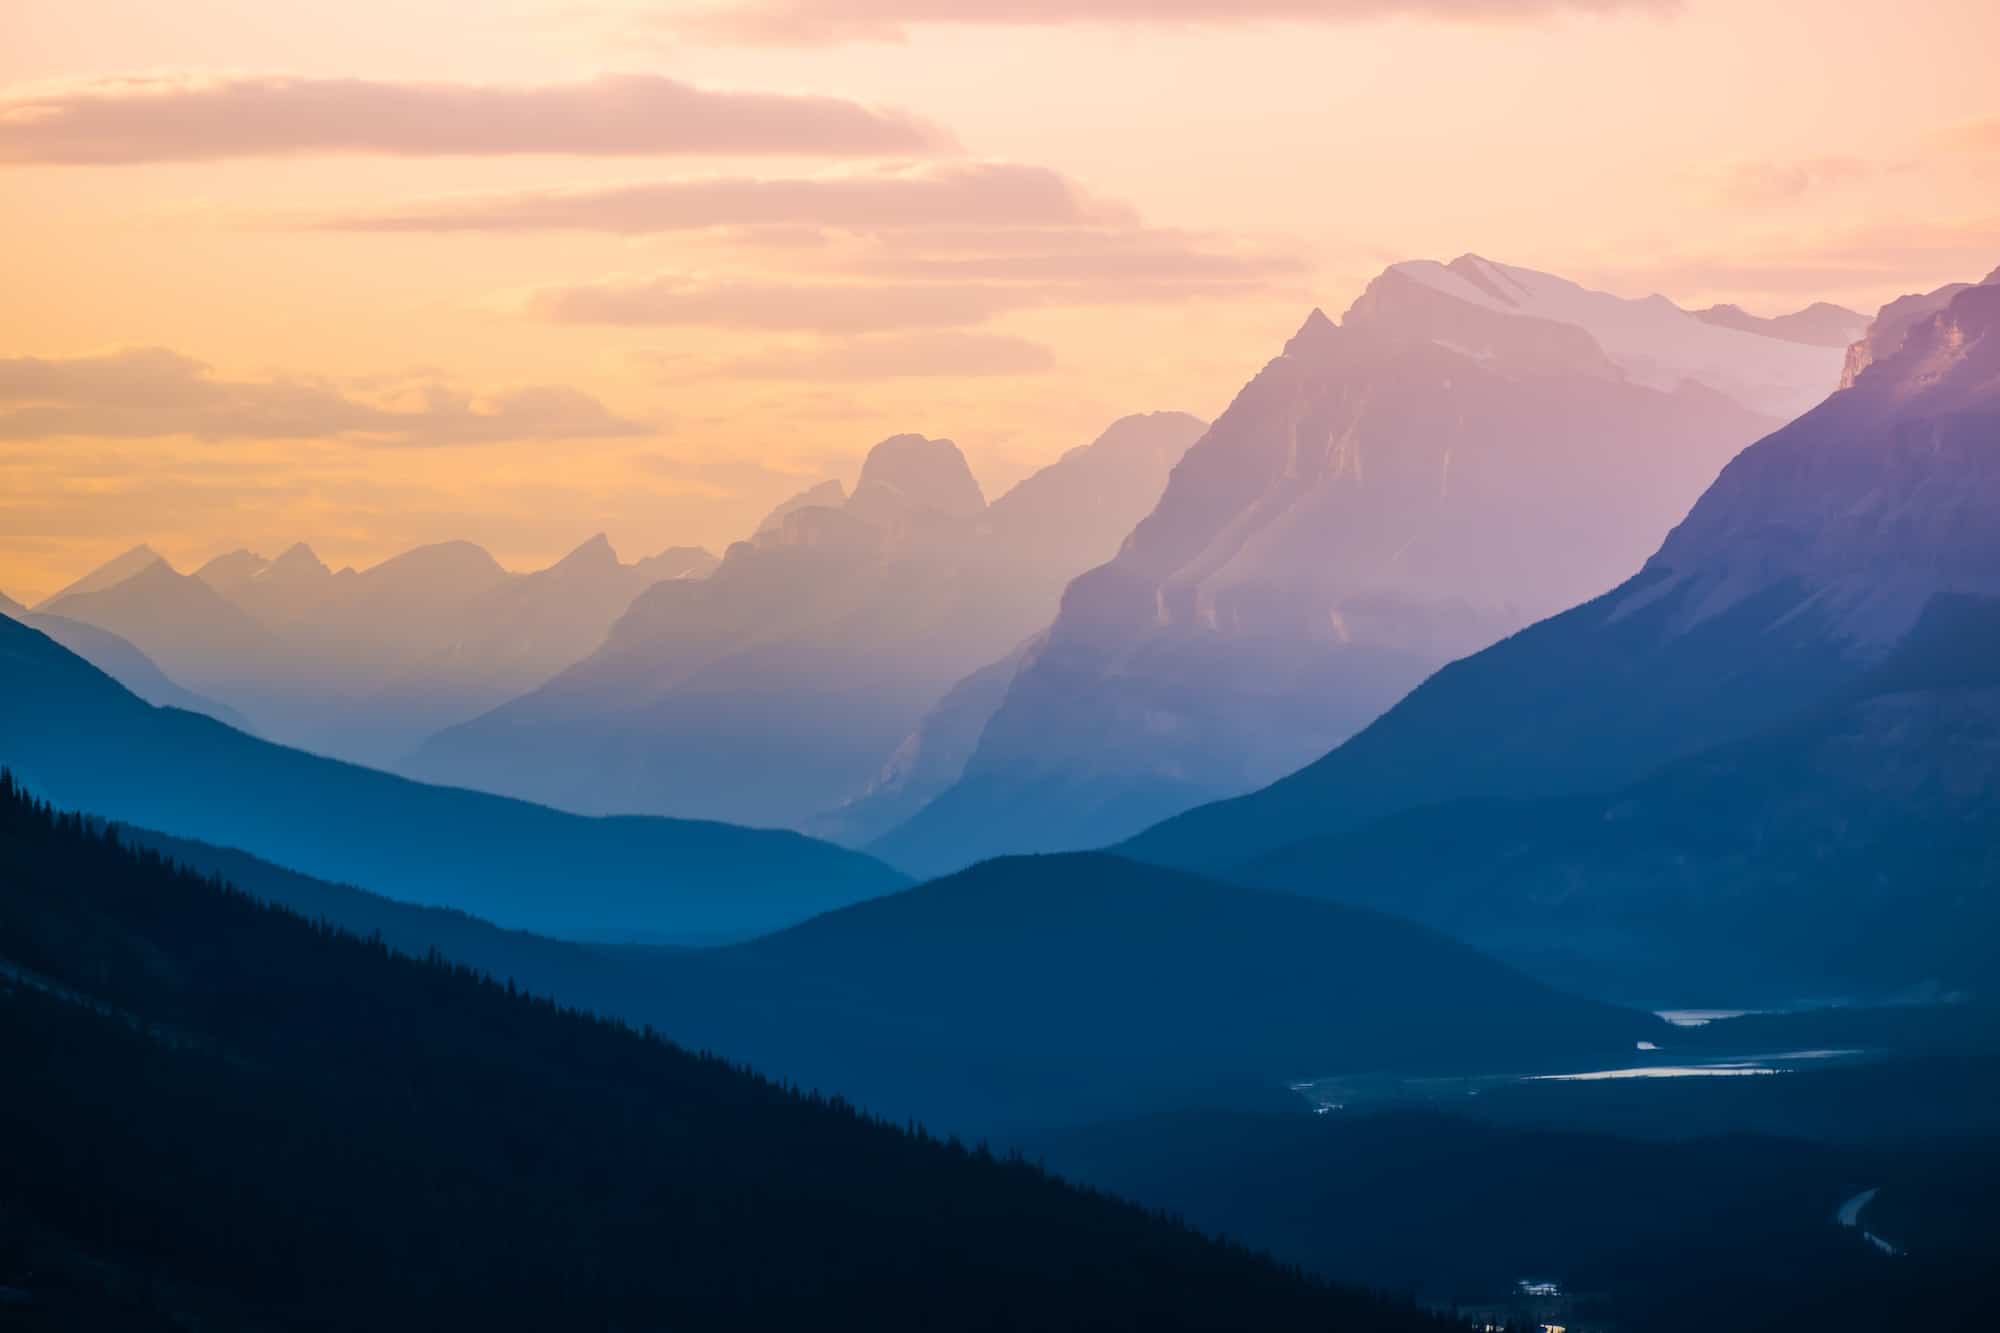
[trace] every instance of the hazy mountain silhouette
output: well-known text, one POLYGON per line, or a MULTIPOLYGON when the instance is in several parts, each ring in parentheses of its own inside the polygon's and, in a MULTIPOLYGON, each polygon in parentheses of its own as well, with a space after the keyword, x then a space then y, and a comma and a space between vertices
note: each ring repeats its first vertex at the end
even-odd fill
POLYGON ((243 549, 213 558, 189 578, 177 574, 147 547, 135 548, 49 600, 44 609, 128 637, 180 679, 239 708, 264 734, 323 753, 382 764, 400 757, 427 734, 512 698, 589 653, 639 592, 661 579, 703 576, 715 559, 697 548, 675 548, 628 566, 620 563, 601 535, 547 570, 509 575, 480 547, 460 541, 421 547, 366 570, 331 570, 302 542, 270 560, 243 549))
POLYGON ((249 730, 249 724, 232 709, 178 686, 129 641, 98 627, 58 616, 30 614, 17 608, 8 613, 22 623, 45 634, 150 704, 204 714, 239 730, 249 730))
POLYGON ((809 821, 804 830, 852 846, 864 846, 890 832, 959 780, 988 723, 1001 704, 1021 664, 1035 648, 1037 640, 1029 640, 999 660, 981 668, 954 684, 893 752, 877 774, 859 794, 809 821))
POLYGON ((38 612, 104 629, 130 642, 172 677, 198 690, 254 690, 256 682, 284 670, 285 646, 269 628, 200 580, 174 571, 167 563, 142 547, 107 564, 36 608, 38 612))
POLYGON ((1720 304, 1693 312, 1697 318, 1719 326, 1815 346, 1845 348, 1862 336, 1871 322, 1867 316, 1829 302, 1816 302, 1801 310, 1778 317, 1755 317, 1734 304, 1720 304))
POLYGON ((9 619, 0 624, 0 758, 45 796, 114 818, 245 849, 317 875, 354 882, 407 901, 463 908, 503 923, 572 937, 709 938, 765 931, 826 909, 897 888, 904 881, 877 861, 796 835, 655 818, 587 819, 478 793, 431 787, 257 740, 193 713, 151 707, 42 634, 9 619))
POLYGON ((1066 579, 1109 554, 1158 494, 1175 457, 1202 428, 1191 416, 1163 413, 1127 419, 988 505, 956 445, 918 436, 893 436, 870 451, 851 496, 836 485, 816 488, 782 506, 748 541, 733 545, 714 574, 698 583, 658 585, 636 600, 597 652, 531 693, 433 738, 402 767, 413 776, 485 787, 576 810, 667 812, 763 825, 806 826, 863 793, 942 695, 1046 625, 1066 579))
POLYGON ((37 1151, 18 1155, 0 1181, 6 1308, 36 1327, 135 1329, 676 1327, 917 1329, 956 1326, 1045 1329, 1275 1327, 1401 1329, 1439 1326, 1412 1310, 1322 1284, 1125 1204, 1067 1187, 1027 1164, 896 1129, 823 1099, 809 1099, 631 1029, 593 1020, 441 959, 416 960, 247 899, 35 807, 1 783, 0 1060, 32 1073, 0 1100, 0 1130, 37 1151))
POLYGON ((1112 561, 1071 583, 1054 627, 1023 664, 956 786, 870 849, 926 873, 1000 851, 1090 846, 1126 836, 1183 807, 1264 784, 1328 751, 1447 660, 1474 651, 1529 620, 1606 588, 1634 566, 1737 449, 1775 424, 1695 377, 1709 359, 1741 351, 1744 368, 1710 377, 1733 390, 1755 371, 1759 402, 1789 402, 1793 384, 1817 374, 1822 394, 1834 386, 1842 354, 1716 328, 1661 302, 1624 302, 1550 277, 1467 257, 1449 265, 1397 264, 1374 281, 1337 327, 1317 311, 1186 456, 1158 504, 1112 561))
POLYGON ((437 947, 466 963, 596 1011, 651 1025, 680 1043, 715 1051, 892 1115, 965 1130, 1035 1126, 1199 1104, 1304 1109, 1285 1085, 1296 1078, 1384 1068, 1423 1069, 1470 1064, 1503 1072, 1547 1062, 1623 1057, 1636 1039, 1668 1037, 1654 1017, 1560 995, 1433 932, 1369 912, 1227 885, 1097 854, 1004 859, 738 946, 685 950, 595 947, 551 940, 321 882, 231 851, 133 830, 127 836, 266 899, 418 953, 437 947))
POLYGON ((1188 865, 1257 863, 1286 884, 1372 900, 1396 877, 1398 908, 1492 944, 1507 933, 1520 950, 1548 949, 1564 935, 1572 952, 1614 961, 1634 952, 1747 975, 1747 951, 1783 948, 1784 959, 1763 958, 1773 984, 1847 986, 1991 980, 1995 727, 2000 578, 2000 284, 1964 288, 1932 314, 1888 333, 1892 352, 1867 359, 1852 386, 1735 459, 1640 573, 1616 590, 1443 670, 1368 730, 1310 767, 1254 795, 1193 811, 1134 839, 1133 854, 1188 865), (1374 818, 1441 802, 1566 796, 1570 804, 1420 814, 1342 839, 1374 818), (1315 836, 1333 841, 1278 851, 1315 836))

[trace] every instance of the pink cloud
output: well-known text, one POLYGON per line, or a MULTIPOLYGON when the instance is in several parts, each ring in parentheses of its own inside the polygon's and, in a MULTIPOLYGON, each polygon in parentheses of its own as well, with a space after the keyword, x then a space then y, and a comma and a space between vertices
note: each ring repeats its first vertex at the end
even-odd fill
POLYGON ((530 191, 465 197, 334 219, 324 225, 337 229, 416 232, 581 229, 636 233, 719 227, 769 228, 798 224, 820 227, 893 230, 930 226, 1052 226, 1129 221, 1130 209, 1093 198, 1073 182, 1048 168, 1002 163, 953 163, 797 178, 710 177, 585 189, 530 191))
POLYGON ((106 164, 320 153, 436 155, 910 154, 949 148, 945 133, 915 118, 829 97, 707 90, 655 75, 620 75, 567 84, 512 86, 285 77, 145 78, 111 80, 0 92, 0 162, 106 164))
POLYGON ((1009 335, 947 330, 929 332, 831 339, 810 347, 774 349, 692 373, 704 377, 832 382, 908 378, 970 377, 1037 374, 1053 369, 1057 361, 1050 349, 1038 343, 1009 335))
POLYGON ((645 435, 650 427, 615 416, 596 398, 567 386, 529 386, 481 398, 429 381, 388 405, 357 398, 328 381, 309 378, 232 379, 191 358, 164 348, 136 348, 74 358, 0 357, 0 439, 21 440, 74 437, 149 438, 185 435, 205 440, 264 439, 348 439, 361 443, 402 446, 451 445, 645 435))
POLYGON ((1280 22, 1321 24, 1408 17, 1461 22, 1530 21, 1561 13, 1672 12, 1679 0, 735 0, 662 20, 669 29, 751 43, 804 45, 857 40, 903 40, 911 27, 930 25, 1051 26, 1094 24, 1169 26, 1214 26, 1280 22))

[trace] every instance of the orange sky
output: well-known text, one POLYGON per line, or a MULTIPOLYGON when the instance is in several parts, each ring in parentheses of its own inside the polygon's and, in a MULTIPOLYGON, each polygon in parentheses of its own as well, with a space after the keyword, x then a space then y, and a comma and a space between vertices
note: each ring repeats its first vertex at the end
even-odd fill
POLYGON ((828 474, 850 479, 867 444, 906 429, 958 439, 991 493, 1126 412, 1178 407, 1211 417, 1315 303, 1337 311, 1387 261, 1474 251, 1628 293, 1778 312, 1824 297, 1861 308, 2000 265, 2000 5, 1974 0, 1863 7, 1762 0, 719 0, 715 3, 422 0, 12 0, 0 31, 0 590, 29 600, 140 539, 186 566, 220 550, 310 539, 331 563, 365 563, 421 541, 467 536, 516 567, 544 563, 602 528, 627 557, 689 541, 721 548, 773 501, 828 474))

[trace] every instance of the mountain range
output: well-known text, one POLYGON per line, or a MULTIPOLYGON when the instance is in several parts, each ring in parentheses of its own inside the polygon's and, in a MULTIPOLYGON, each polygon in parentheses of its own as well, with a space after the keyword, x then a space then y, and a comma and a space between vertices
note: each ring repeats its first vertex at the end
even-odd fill
POLYGON ((1071 583, 1053 626, 1025 655, 957 783, 869 848, 900 865, 929 874, 998 852, 1083 847, 1114 841, 1182 808, 1263 785, 1325 754, 1447 661, 1474 652, 1535 619, 1605 590, 1638 563, 1737 450, 1836 387, 1843 350, 1718 325, 1658 298, 1623 300, 1540 273, 1466 256, 1449 263, 1398 263, 1374 280, 1337 325, 1317 311, 1188 452, 1156 506, 1110 561, 1071 583))
POLYGON ((1232 1324, 1397 1330, 1443 1326, 1414 1308, 1319 1282, 1130 1205, 1065 1185, 1026 1163, 893 1127, 825 1098, 810 1098, 431 956, 423 961, 246 898, 28 801, 10 779, 0 783, 0 1060, 23 1077, 0 1100, 0 1133, 24 1146, 0 1173, 0 1292, 10 1328, 209 1329, 870 1328, 1210 1329, 1232 1324))
POLYGON ((36 629, 0 617, 0 760, 43 796, 104 815, 244 849, 316 875, 360 884, 405 901, 471 910, 497 922, 563 936, 686 940, 738 937, 791 924, 820 911, 893 890, 908 882, 879 862, 797 834, 647 817, 588 819, 481 793, 430 786, 263 741, 193 713, 149 705, 36 629))
POLYGON ((1258 792, 1175 817, 1128 843, 1129 854, 1358 902, 1383 902, 1520 962, 1561 949, 1575 966, 1861 993, 1992 987, 2000 670, 2000 271, 1991 278, 1891 304, 1849 354, 1845 389, 1735 458, 1639 572, 1613 590, 1442 670, 1370 727, 1314 764, 1258 792))
POLYGON ((715 559, 696 548, 675 548, 630 565, 621 564, 601 534, 547 570, 511 575, 478 546, 458 541, 419 548, 365 570, 330 570, 306 545, 296 544, 272 560, 241 550, 211 559, 192 575, 180 574, 147 546, 131 549, 43 602, 36 612, 104 630, 130 642, 177 682, 251 720, 261 733, 329 755, 383 765, 401 756, 432 731, 512 697, 587 654, 641 590, 662 579, 702 577, 715 559))
POLYGON ((955 444, 919 436, 895 436, 871 448, 851 495, 838 485, 818 487, 780 507, 706 579, 657 585, 635 601, 598 650, 525 696, 431 738, 401 768, 414 777, 484 787, 584 812, 659 812, 767 826, 839 825, 838 808, 866 791, 925 714, 958 679, 1002 656, 1048 623, 1066 580, 1108 555, 1157 497, 1169 470, 1203 425, 1185 414, 1158 413, 1123 419, 989 504, 955 444))

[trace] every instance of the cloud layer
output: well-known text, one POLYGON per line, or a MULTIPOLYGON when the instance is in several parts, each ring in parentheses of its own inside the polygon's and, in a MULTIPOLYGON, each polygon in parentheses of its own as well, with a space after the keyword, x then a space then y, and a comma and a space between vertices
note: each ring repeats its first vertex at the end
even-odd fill
POLYGON ((622 75, 565 84, 517 86, 284 77, 132 78, 0 92, 0 163, 117 164, 299 154, 362 153, 409 156, 543 154, 626 156, 692 154, 880 155, 925 153, 950 147, 947 134, 917 119, 838 98, 708 90, 655 75, 622 75))
POLYGON ((1061 226, 1128 221, 1130 209, 1092 198, 1072 181, 1048 168, 1004 163, 945 163, 796 178, 707 177, 587 189, 547 190, 468 196, 331 219, 322 224, 330 229, 399 232, 590 230, 632 234, 720 227, 762 227, 793 224, 872 230, 941 226, 1061 226))
POLYGON ((639 436, 651 432, 645 425, 618 417, 592 396, 565 386, 528 386, 480 399, 432 382, 417 386, 402 399, 385 405, 360 399, 326 382, 302 378, 228 379, 199 362, 165 348, 137 348, 75 358, 0 357, 0 439, 193 437, 204 441, 338 439, 388 446, 463 445, 526 441, 639 436))
POLYGON ((1050 26, 1101 24, 1165 26, 1214 26, 1280 22, 1322 24, 1409 17, 1458 22, 1529 21, 1563 13, 1668 12, 1678 7, 1678 0, 734 0, 666 18, 666 27, 686 34, 753 43, 806 45, 856 40, 903 40, 911 27, 931 25, 1050 26))

